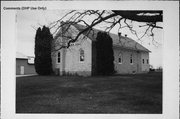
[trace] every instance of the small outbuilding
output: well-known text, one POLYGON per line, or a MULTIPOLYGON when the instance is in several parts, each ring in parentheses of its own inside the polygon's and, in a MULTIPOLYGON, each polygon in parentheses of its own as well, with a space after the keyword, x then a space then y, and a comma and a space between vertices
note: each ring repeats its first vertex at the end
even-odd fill
POLYGON ((23 75, 36 74, 34 63, 34 57, 30 56, 27 56, 21 53, 17 52, 16 53, 16 75, 23 75))

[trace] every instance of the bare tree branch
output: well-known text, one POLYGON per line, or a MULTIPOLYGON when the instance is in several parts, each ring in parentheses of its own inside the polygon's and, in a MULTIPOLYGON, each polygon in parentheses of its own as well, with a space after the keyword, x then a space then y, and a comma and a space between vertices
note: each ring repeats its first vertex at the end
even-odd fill
POLYGON ((82 23, 85 25, 84 29, 83 29, 76 34, 75 38, 63 35, 61 36, 67 39, 68 39, 66 45, 62 45, 62 47, 58 49, 67 48, 69 48, 71 44, 71 43, 76 42, 79 37, 83 34, 84 34, 85 32, 87 37, 91 31, 94 33, 93 28, 95 26, 101 23, 105 23, 110 25, 111 26, 106 25, 106 27, 105 31, 106 31, 109 33, 117 24, 119 25, 118 32, 123 28, 128 28, 131 32, 133 34, 137 37, 138 40, 142 39, 147 33, 148 36, 148 31, 150 30, 151 35, 149 36, 154 37, 153 29, 156 28, 162 29, 162 27, 156 25, 157 22, 161 22, 163 21, 162 12, 161 10, 143 10, 133 11, 131 10, 127 11, 108 10, 110 11, 102 10, 86 10, 80 11, 72 10, 66 14, 60 19, 50 24, 50 28, 57 27, 53 34, 57 34, 60 29, 63 29, 62 33, 70 32, 68 31, 70 28, 70 27, 77 24, 82 23), (139 22, 143 22, 147 24, 143 25, 139 25, 139 27, 147 27, 144 32, 140 38, 137 32, 133 27, 133 23, 134 21, 139 22), (85 18, 86 17, 91 17, 92 15, 97 16, 92 18, 94 18, 91 23, 88 23, 85 18), (64 18, 67 18, 68 16, 69 18, 66 22, 62 22, 64 18), (126 21, 130 19, 130 23, 126 21), (124 22, 120 22, 123 20, 124 18, 124 22), (126 24, 125 25, 125 26, 122 25, 126 24))
POLYGON ((146 10, 140 11, 121 11, 113 10, 113 12, 127 19, 128 19, 139 22, 162 22, 163 18, 162 20, 162 11, 144 11, 146 10), (148 13, 154 14, 153 13, 155 14, 154 16, 143 15, 146 14, 148 13), (141 13, 145 13, 142 15, 138 15, 141 13), (156 15, 157 14, 158 12, 158 15, 156 15))

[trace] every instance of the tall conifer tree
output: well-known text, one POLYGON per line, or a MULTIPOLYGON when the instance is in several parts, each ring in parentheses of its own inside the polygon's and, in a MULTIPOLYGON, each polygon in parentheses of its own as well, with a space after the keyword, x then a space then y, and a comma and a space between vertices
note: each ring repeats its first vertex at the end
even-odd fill
POLYGON ((41 31, 41 28, 38 28, 36 33, 35 40, 35 66, 36 72, 40 75, 48 75, 52 73, 52 68, 51 51, 51 43, 53 38, 50 32, 49 28, 48 28, 44 26, 43 27, 41 31))
POLYGON ((114 55, 112 47, 113 47, 112 43, 112 39, 107 33, 103 32, 98 32, 96 40, 97 40, 96 48, 97 52, 96 56, 97 60, 96 58, 97 63, 96 61, 97 69, 97 74, 104 75, 110 75, 114 73, 114 62, 113 64, 114 59, 114 55))

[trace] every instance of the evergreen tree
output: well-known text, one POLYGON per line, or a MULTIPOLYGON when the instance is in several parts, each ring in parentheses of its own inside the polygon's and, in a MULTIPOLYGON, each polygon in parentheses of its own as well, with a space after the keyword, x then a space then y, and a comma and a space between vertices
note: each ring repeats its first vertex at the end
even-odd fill
POLYGON ((40 48, 42 48, 40 46, 41 42, 40 44, 41 38, 41 28, 39 27, 36 32, 35 41, 35 62, 34 60, 35 64, 35 69, 38 74, 40 74, 40 65, 41 61, 40 60, 41 56, 40 52, 41 52, 40 48))
POLYGON ((102 75, 110 75, 114 73, 114 62, 113 64, 114 59, 114 55, 112 47, 113 47, 112 43, 112 39, 107 33, 103 32, 98 32, 96 40, 97 41, 96 44, 96 48, 97 52, 96 56, 97 74, 102 75))
POLYGON ((44 25, 41 31, 41 28, 38 28, 36 33, 35 40, 35 66, 36 72, 40 75, 48 75, 52 73, 52 68, 51 51, 51 42, 53 38, 50 32, 49 28, 45 27, 44 25))

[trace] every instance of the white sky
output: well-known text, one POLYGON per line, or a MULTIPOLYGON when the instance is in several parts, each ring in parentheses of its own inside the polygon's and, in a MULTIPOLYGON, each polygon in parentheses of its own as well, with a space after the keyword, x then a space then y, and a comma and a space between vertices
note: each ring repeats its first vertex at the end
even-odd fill
MULTIPOLYGON (((24 54, 28 56, 34 56, 34 40, 36 32, 35 28, 36 30, 40 25, 38 24, 44 25, 48 25, 48 24, 61 18, 65 11, 61 10, 48 10, 44 11, 18 11, 17 14, 17 37, 17 51, 24 54)), ((138 43, 140 43, 151 51, 150 56, 150 64, 154 66, 153 67, 157 68, 156 67, 162 66, 162 41, 162 31, 164 30, 158 29, 154 29, 154 33, 155 35, 154 37, 156 41, 161 44, 158 47, 152 44, 152 39, 149 37, 145 37, 140 41, 143 41, 138 43)), ((137 40, 137 38, 131 34, 129 30, 125 29, 121 29, 122 35, 127 34, 128 36, 129 37, 135 40, 137 40)), ((117 26, 110 32, 117 34, 117 26)), ((135 23, 135 25, 137 24, 138 26, 138 23, 135 23)), ((142 31, 143 30, 139 31, 142 32, 142 31)))

